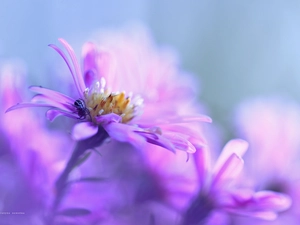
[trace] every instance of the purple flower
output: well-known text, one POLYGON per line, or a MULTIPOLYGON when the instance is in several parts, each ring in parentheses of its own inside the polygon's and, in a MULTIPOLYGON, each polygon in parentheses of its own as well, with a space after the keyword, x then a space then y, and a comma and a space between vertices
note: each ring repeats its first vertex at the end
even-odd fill
POLYGON ((248 147, 248 143, 242 140, 235 139, 228 142, 225 146, 213 168, 210 168, 208 159, 209 155, 207 149, 199 150, 193 155, 196 161, 200 186, 198 194, 194 198, 184 215, 183 220, 183 224, 213 224, 220 223, 220 221, 228 219, 226 213, 259 218, 267 220, 272 220, 276 218, 278 212, 285 210, 290 206, 291 202, 289 197, 285 195, 270 191, 256 191, 239 182, 239 178, 244 164, 242 158, 248 147))
MULTIPOLYGON (((15 211, 24 212, 23 216, 13 215, 0 218, 1 223, 19 224, 24 222, 30 224, 41 223, 43 216, 48 209, 53 197, 53 185, 56 178, 61 169, 65 166, 65 158, 73 144, 72 140, 59 132, 47 130, 44 121, 39 119, 36 113, 25 108, 24 110, 11 112, 6 114, 1 110, 0 125, 1 141, 5 141, 1 145, 1 156, 4 155, 4 160, 0 156, 0 168, 5 169, 6 178, 3 183, 11 188, 2 192, 6 200, 3 203, 1 211, 15 211), (10 173, 8 168, 12 168, 10 173)), ((22 88, 26 84, 25 80, 26 76, 25 66, 21 63, 17 62, 6 62, 0 68, 0 92, 1 100, 0 104, 1 108, 8 108, 13 102, 20 101, 21 96, 25 96, 22 88)))
POLYGON ((54 45, 49 45, 60 54, 66 63, 72 75, 77 92, 70 97, 61 93, 39 86, 32 86, 28 89, 38 93, 32 98, 31 102, 18 104, 8 109, 9 111, 25 107, 45 107, 50 108, 46 114, 47 118, 52 121, 61 115, 80 120, 83 122, 76 125, 73 131, 74 138, 79 140, 96 134, 99 126, 103 127, 110 137, 121 142, 128 142, 138 148, 143 148, 146 142, 163 147, 173 152, 177 149, 191 153, 195 152, 195 145, 203 144, 202 140, 192 141, 191 131, 186 133, 185 124, 197 121, 210 122, 210 118, 197 114, 198 110, 193 101, 194 97, 191 93, 191 82, 186 77, 181 75, 174 62, 165 57, 165 53, 154 48, 148 37, 144 33, 138 38, 117 34, 109 43, 105 43, 98 47, 91 43, 86 43, 83 48, 83 69, 81 69, 71 46, 63 38, 59 40, 67 52, 67 56, 63 50, 54 45))
MULTIPOLYGON (((236 115, 236 124, 238 129, 239 135, 247 140, 250 144, 250 149, 246 159, 248 163, 246 165, 246 170, 249 175, 247 180, 254 188, 259 190, 263 189, 267 189, 283 193, 289 195, 293 201, 290 209, 280 214, 275 224, 297 224, 299 220, 300 196, 300 175, 295 171, 299 171, 300 125, 300 105, 289 100, 274 98, 262 98, 244 102, 237 110, 236 115)), ((247 223, 240 219, 239 223, 247 223)))

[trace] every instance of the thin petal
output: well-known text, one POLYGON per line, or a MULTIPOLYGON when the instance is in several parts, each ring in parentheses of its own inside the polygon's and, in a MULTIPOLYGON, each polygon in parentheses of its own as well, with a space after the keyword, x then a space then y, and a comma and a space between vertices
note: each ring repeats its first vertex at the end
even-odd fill
POLYGON ((210 163, 209 165, 210 160, 209 155, 210 157, 209 151, 208 153, 209 149, 204 147, 203 148, 196 149, 198 150, 193 154, 195 161, 196 167, 198 174, 198 178, 200 183, 200 187, 203 187, 204 184, 206 179, 206 174, 209 169, 210 163))
POLYGON ((45 88, 41 86, 30 86, 29 89, 30 90, 43 95, 50 97, 54 100, 58 102, 64 103, 68 103, 73 104, 75 100, 72 98, 59 92, 49 89, 45 88))
POLYGON ((96 48, 94 44, 90 42, 88 42, 84 44, 82 50, 82 56, 84 60, 83 62, 84 80, 85 83, 88 87, 92 85, 96 78, 97 65, 96 62, 97 56, 97 52, 96 48))
POLYGON ((46 112, 46 118, 52 122, 53 121, 58 117, 60 116, 64 116, 75 119, 79 119, 78 115, 74 113, 60 110, 58 109, 51 109, 46 112))
POLYGON ((166 138, 171 142, 172 142, 176 149, 185 151, 189 153, 195 153, 196 149, 188 140, 188 138, 183 135, 179 133, 173 132, 164 132, 163 135, 166 138))
POLYGON ((254 196, 255 205, 258 207, 265 209, 273 210, 278 211, 282 211, 288 209, 291 205, 291 201, 290 197, 284 194, 279 193, 270 191, 261 191, 255 193, 254 196))
POLYGON ((75 77, 79 87, 82 92, 85 90, 84 80, 83 79, 80 67, 78 63, 78 61, 75 54, 73 49, 72 48, 64 39, 60 38, 58 40, 63 44, 69 54, 70 57, 74 67, 75 73, 75 77))
POLYGON ((234 203, 229 206, 225 206, 226 211, 236 214, 247 216, 254 217, 266 220, 273 220, 277 218, 277 213, 288 209, 291 205, 291 198, 285 194, 269 191, 261 191, 248 195, 249 194, 244 195, 239 193, 234 193, 232 197, 235 199, 234 203))
POLYGON ((79 85, 77 81, 77 76, 73 70, 68 60, 68 59, 62 50, 55 45, 52 44, 48 45, 48 46, 52 48, 61 55, 62 59, 63 58, 69 69, 69 71, 70 71, 73 78, 74 83, 79 94, 79 96, 83 97, 82 94, 83 91, 82 91, 80 86, 79 85))
POLYGON ((243 160, 239 156, 234 153, 230 156, 229 157, 220 168, 221 169, 215 170, 213 179, 212 184, 212 188, 216 186, 222 185, 226 185, 227 182, 233 179, 239 175, 242 169, 244 164, 243 160))
POLYGON ((31 107, 52 107, 54 106, 49 104, 33 103, 29 103, 31 102, 27 103, 26 102, 24 103, 19 103, 7 109, 5 112, 7 112, 18 109, 22 108, 31 107))
POLYGON ((218 158, 217 162, 215 163, 214 170, 215 173, 220 170, 220 169, 228 159, 233 153, 237 155, 238 157, 242 157, 248 148, 248 144, 246 141, 239 139, 233 139, 226 144, 218 158))
POLYGON ((134 132, 138 133, 144 137, 145 137, 147 142, 153 144, 160 146, 169 150, 175 153, 175 147, 171 141, 170 143, 170 140, 159 134, 154 133, 147 131, 136 131, 134 132))
POLYGON ((47 96, 46 96, 39 94, 37 95, 35 95, 31 100, 32 103, 43 104, 47 104, 52 105, 52 106, 63 110, 72 112, 76 110, 74 106, 73 105, 69 103, 70 104, 65 104, 58 102, 47 96))
POLYGON ((72 131, 72 135, 73 139, 77 141, 85 139, 90 137, 96 134, 98 130, 98 127, 93 124, 94 123, 88 122, 83 122, 75 125, 72 131))
POLYGON ((226 211, 230 212, 230 213, 243 216, 252 217, 264 220, 271 221, 275 220, 278 216, 277 213, 270 211, 247 211, 240 209, 227 209, 226 211))
MULTIPOLYGON (((153 125, 153 123, 158 124, 156 125, 173 124, 189 123, 196 122, 206 122, 211 123, 212 121, 213 120, 209 117, 205 115, 198 115, 194 116, 184 116, 171 118, 160 120, 159 119, 152 122, 151 124, 153 125)), ((149 122, 148 124, 149 119, 148 117, 145 121, 141 121, 140 125, 144 127, 150 126, 149 122)))

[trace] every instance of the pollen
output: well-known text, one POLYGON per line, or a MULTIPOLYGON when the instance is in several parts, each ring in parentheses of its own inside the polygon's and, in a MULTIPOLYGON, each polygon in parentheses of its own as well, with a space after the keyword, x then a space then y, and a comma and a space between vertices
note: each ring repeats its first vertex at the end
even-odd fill
POLYGON ((122 123, 127 123, 133 119, 136 115, 136 108, 142 104, 136 104, 142 100, 132 102, 132 99, 123 92, 118 93, 110 92, 104 88, 105 82, 101 80, 101 88, 99 82, 95 83, 91 89, 87 88, 84 93, 85 101, 87 109, 89 110, 92 122, 96 123, 96 117, 99 116, 111 113, 114 113, 122 117, 122 123))

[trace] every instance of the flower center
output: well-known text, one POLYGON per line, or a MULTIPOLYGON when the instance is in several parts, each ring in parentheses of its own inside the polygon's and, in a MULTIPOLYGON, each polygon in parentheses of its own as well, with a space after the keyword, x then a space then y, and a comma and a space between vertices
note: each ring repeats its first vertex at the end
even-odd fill
POLYGON ((142 105, 143 99, 139 97, 135 98, 135 101, 132 100, 131 97, 125 95, 125 92, 118 93, 110 92, 105 88, 105 80, 102 78, 100 83, 96 81, 91 88, 87 88, 84 93, 86 107, 89 111, 89 113, 93 122, 96 123, 96 117, 99 116, 111 113, 114 113, 122 117, 121 123, 127 123, 133 119, 137 114, 141 110, 136 110, 142 105))

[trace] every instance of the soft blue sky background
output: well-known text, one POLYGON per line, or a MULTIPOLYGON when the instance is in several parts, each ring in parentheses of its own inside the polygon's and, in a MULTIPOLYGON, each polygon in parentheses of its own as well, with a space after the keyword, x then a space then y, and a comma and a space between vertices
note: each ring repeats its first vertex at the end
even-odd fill
POLYGON ((0 59, 13 58, 22 58, 28 66, 28 70, 32 79, 38 83, 43 83, 45 79, 43 75, 54 64, 53 52, 46 46, 50 43, 57 43, 57 37, 63 37, 72 43, 77 43, 75 50, 80 51, 79 47, 96 29, 108 27, 120 27, 131 22, 141 22, 145 24, 151 29, 156 40, 160 44, 166 44, 174 47, 182 58, 184 68, 200 77, 202 90, 201 99, 208 103, 210 114, 216 122, 227 124, 234 106, 246 98, 263 95, 282 95, 299 100, 300 94, 300 1, 294 0, 260 0, 248 1, 232 0, 220 1, 210 0, 194 1, 188 0, 184 1, 134 0, 127 1, 117 0, 110 1, 90 0, 53 0, 49 1, 33 0, 1 0, 0 15, 0 59))

